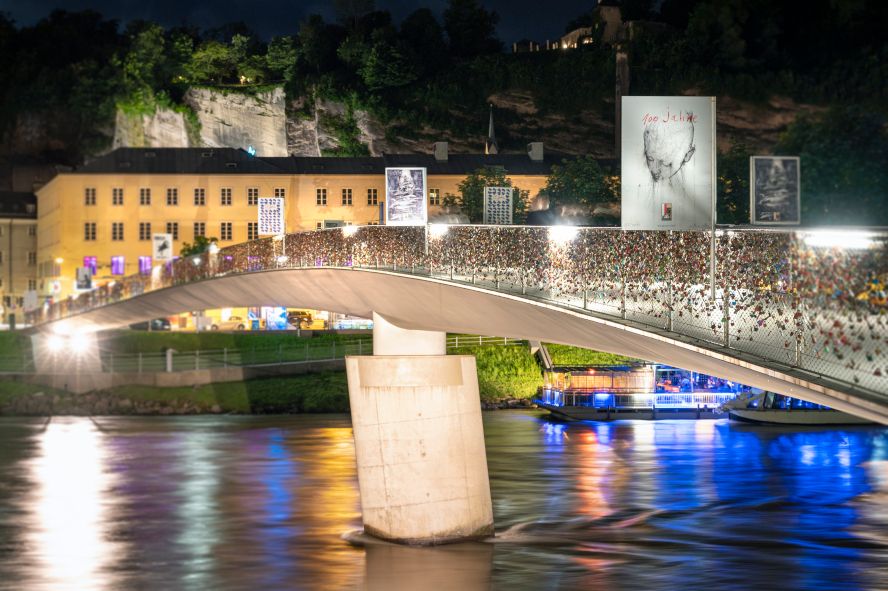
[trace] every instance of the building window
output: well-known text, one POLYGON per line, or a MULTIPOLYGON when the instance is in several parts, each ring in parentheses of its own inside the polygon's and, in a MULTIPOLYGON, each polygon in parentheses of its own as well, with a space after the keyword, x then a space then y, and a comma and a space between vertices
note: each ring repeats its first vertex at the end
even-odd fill
POLYGON ((327 188, 316 188, 316 204, 322 206, 327 206, 327 188))
POLYGON ((166 193, 166 204, 169 206, 178 206, 178 188, 167 188, 166 193))
POLYGON ((195 240, 200 237, 205 237, 205 222, 195 222, 193 227, 194 229, 194 238, 195 240))
POLYGON ((97 256, 85 256, 83 259, 83 266, 90 270, 92 276, 95 276, 97 271, 97 256))
POLYGON ((121 222, 112 222, 112 241, 124 241, 124 224, 121 222))
POLYGON ((173 239, 174 240, 178 240, 179 228, 179 224, 176 222, 166 222, 166 233, 171 234, 173 239))
POLYGON ((221 222, 220 231, 220 239, 224 241, 228 241, 232 240, 232 222, 221 222))
POLYGON ((220 202, 222 206, 232 206, 232 188, 221 188, 220 197, 220 202))
POLYGON ((316 225, 316 229, 319 230, 323 229, 323 223, 321 222, 317 222, 316 225))
POLYGON ((88 187, 90 188, 85 188, 84 193, 84 204, 87 206, 96 206, 96 189, 92 187, 88 187))
POLYGON ((112 188, 112 205, 118 206, 123 205, 123 199, 124 195, 123 192, 123 188, 112 188))
POLYGON ((348 188, 344 188, 342 191, 342 197, 341 201, 343 206, 350 206, 353 204, 352 199, 352 189, 348 188))
POLYGON ((258 239, 258 222, 248 222, 247 226, 248 234, 248 240, 254 240, 258 239))
POLYGON ((28 236, 32 237, 37 235, 37 229, 36 225, 32 225, 28 227, 28 236))
POLYGON ((123 256, 111 256, 111 275, 125 275, 125 260, 123 256))
POLYGON ((372 206, 378 205, 378 190, 374 188, 370 188, 367 192, 367 204, 372 206))
POLYGON ((258 205, 259 191, 259 187, 247 187, 248 205, 250 206, 254 206, 258 205))
POLYGON ((29 252, 27 253, 27 257, 28 265, 31 266, 35 266, 37 262, 37 253, 35 252, 29 252))
POLYGON ((279 188, 274 188, 274 197, 279 198, 285 198, 286 192, 285 188, 277 187, 279 188))
POLYGON ((151 239, 151 222, 139 222, 139 240, 145 241, 151 239))
POLYGON ((97 226, 95 222, 86 222, 84 225, 84 241, 96 241, 96 226, 97 226))
POLYGON ((139 269, 139 273, 143 275, 151 275, 152 257, 148 256, 139 256, 138 261, 139 269))
POLYGON ((29 279, 28 282, 28 290, 31 291, 35 291, 37 288, 37 281, 34 279, 29 279))
POLYGON ((151 189, 143 187, 139 191, 139 198, 141 206, 147 206, 151 205, 151 189))
POLYGON ((440 189, 429 189, 429 205, 441 205, 440 189))
POLYGON ((206 203, 205 192, 205 188, 194 188, 194 206, 204 206, 206 203))

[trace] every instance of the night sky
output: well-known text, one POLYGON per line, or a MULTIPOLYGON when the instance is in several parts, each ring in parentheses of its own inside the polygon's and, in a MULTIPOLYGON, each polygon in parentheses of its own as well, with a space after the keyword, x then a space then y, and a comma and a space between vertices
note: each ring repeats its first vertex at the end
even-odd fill
MULTIPOLYGON (((195 25, 201 28, 211 28, 228 22, 243 21, 265 38, 279 34, 294 34, 298 29, 298 24, 306 15, 314 13, 322 14, 327 20, 334 20, 332 3, 320 0, 43 0, 0 0, 0 11, 8 13, 19 25, 30 25, 57 8, 73 11, 90 8, 98 11, 107 17, 121 20, 144 19, 156 21, 167 26, 186 24, 195 25)), ((597 5, 595 0, 558 0, 547 2, 536 0, 481 0, 482 5, 499 13, 498 36, 507 46, 518 39, 527 38, 543 41, 561 36, 568 21, 597 5)), ((376 0, 376 8, 389 10, 398 22, 417 7, 428 6, 440 15, 448 0, 376 0)))

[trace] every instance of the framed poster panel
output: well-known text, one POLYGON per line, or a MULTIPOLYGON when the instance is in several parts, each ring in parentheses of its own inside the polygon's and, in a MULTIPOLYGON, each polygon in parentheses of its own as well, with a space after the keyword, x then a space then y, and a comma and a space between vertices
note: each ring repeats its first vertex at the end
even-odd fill
POLYGON ((428 218, 428 205, 426 196, 427 176, 426 167, 387 167, 385 171, 386 181, 385 224, 407 226, 426 225, 428 218))
POLYGON ((277 197, 273 198, 261 197, 258 200, 258 235, 281 235, 285 233, 284 199, 277 197))
POLYGON ((799 225, 801 220, 800 211, 800 157, 780 156, 751 156, 750 161, 750 223, 755 224, 780 225, 799 225))
POLYGON ((511 225, 513 222, 513 187, 484 187, 484 199, 483 224, 500 225, 511 225))
POLYGON ((173 238, 172 234, 162 233, 152 234, 152 258, 155 262, 162 263, 171 261, 174 256, 173 238))
POLYGON ((710 229, 713 223, 714 207, 715 149, 715 97, 644 97, 624 96, 622 101, 621 150, 621 224, 623 229, 640 230, 677 230, 710 229))

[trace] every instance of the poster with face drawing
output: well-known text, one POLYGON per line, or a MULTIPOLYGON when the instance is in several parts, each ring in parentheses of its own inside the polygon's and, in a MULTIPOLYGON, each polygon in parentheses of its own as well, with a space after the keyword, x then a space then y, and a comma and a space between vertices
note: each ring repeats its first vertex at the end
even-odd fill
POLYGON ((412 168, 385 168, 386 182, 385 221, 386 225, 401 225, 405 226, 418 225, 426 225, 428 217, 428 212, 426 194, 426 169, 420 167, 412 168))
POLYGON ((713 206, 713 162, 715 146, 714 128, 715 104, 713 97, 622 97, 621 161, 621 224, 623 229, 642 230, 674 230, 707 229, 711 227, 713 206))
POLYGON ((750 160, 750 215, 752 224, 796 225, 800 224, 800 157, 752 156, 750 160))

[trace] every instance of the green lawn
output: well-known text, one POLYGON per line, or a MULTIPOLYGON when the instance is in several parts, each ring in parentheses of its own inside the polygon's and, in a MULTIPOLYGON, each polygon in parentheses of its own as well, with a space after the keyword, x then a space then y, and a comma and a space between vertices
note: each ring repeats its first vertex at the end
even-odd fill
POLYGON ((509 398, 532 398, 536 393, 538 387, 542 385, 541 371, 534 357, 526 346, 487 345, 479 347, 477 346, 461 347, 449 350, 448 354, 472 355, 476 357, 480 395, 482 400, 487 401, 509 398))
POLYGON ((101 336, 101 349, 123 354, 148 353, 158 353, 170 347, 179 351, 236 349, 244 351, 261 350, 277 350, 280 345, 290 347, 309 343, 313 346, 322 343, 345 342, 370 338, 371 334, 326 334, 309 337, 297 337, 296 331, 266 332, 239 331, 235 332, 153 332, 128 330, 111 332, 101 336))
POLYGON ((545 344, 554 365, 578 366, 589 365, 622 365, 640 361, 636 359, 624 356, 587 349, 557 344, 545 344))

